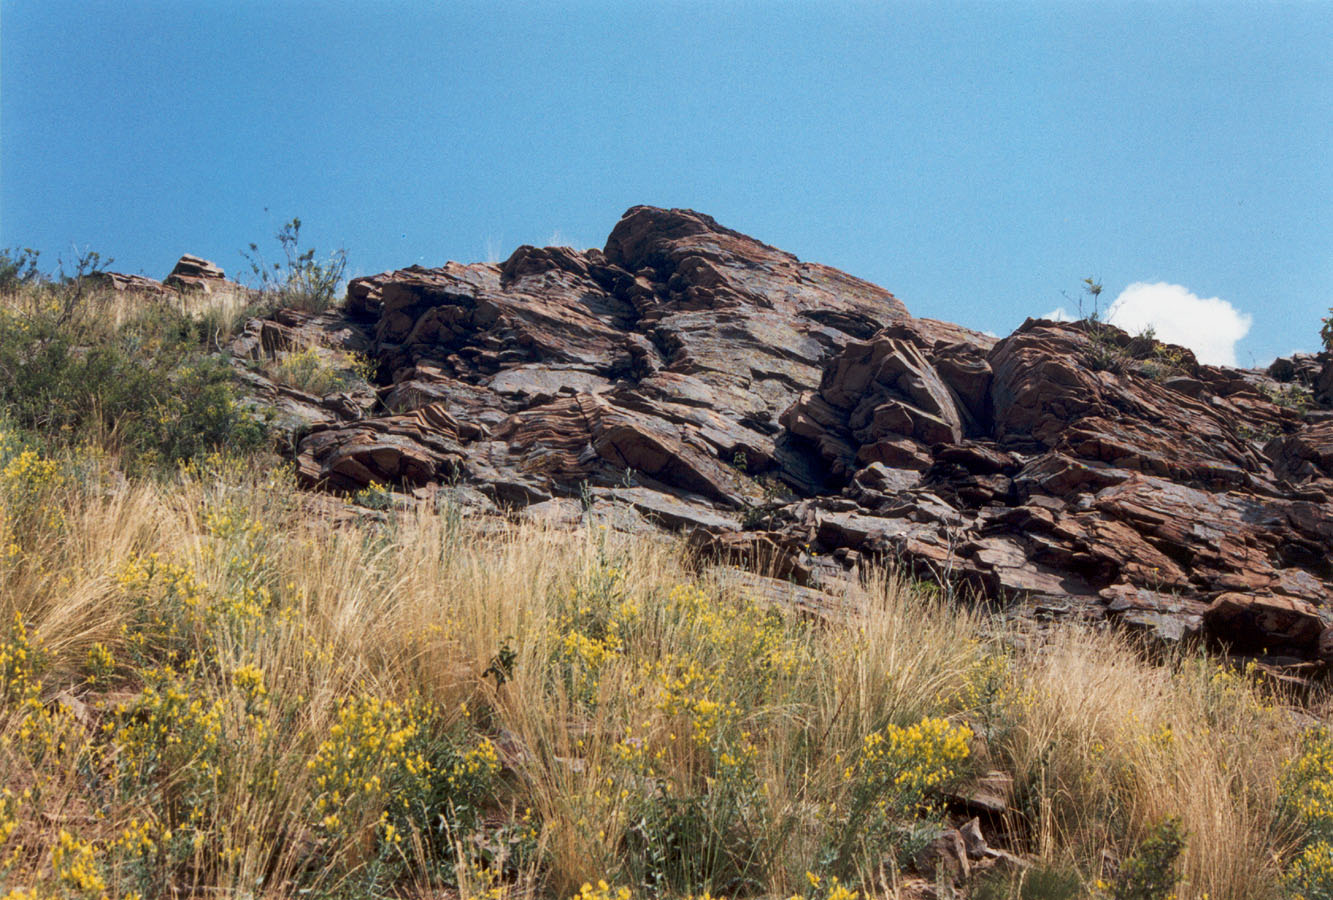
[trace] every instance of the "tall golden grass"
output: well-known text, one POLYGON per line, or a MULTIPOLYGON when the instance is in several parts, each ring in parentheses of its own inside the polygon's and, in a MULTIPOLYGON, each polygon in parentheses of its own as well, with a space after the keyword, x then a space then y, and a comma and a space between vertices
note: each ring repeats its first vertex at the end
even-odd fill
MULTIPOLYGON (((1291 701, 1199 654, 1152 662, 1126 636, 1067 625, 1039 644, 1020 644, 981 612, 946 602, 891 572, 881 572, 844 598, 859 613, 844 621, 809 621, 690 566, 678 541, 612 533, 592 523, 567 531, 529 522, 470 519, 448 504, 378 513, 294 490, 287 475, 217 458, 164 480, 125 480, 96 455, 26 456, 11 435, 0 462, 0 639, 16 647, 15 616, 27 630, 40 686, 27 693, 1 685, 0 780, 14 796, 0 807, 0 888, 74 897, 223 893, 237 896, 352 893, 570 896, 599 878, 640 891, 811 896, 811 874, 842 858, 866 895, 903 896, 911 862, 891 852, 914 841, 911 820, 940 821, 907 798, 881 844, 844 818, 856 808, 869 736, 886 735, 908 749, 893 765, 954 780, 993 766, 1015 777, 1006 848, 1042 867, 1069 870, 1091 896, 1156 823, 1175 815, 1188 833, 1177 897, 1231 900, 1270 898, 1300 834, 1278 813, 1281 770, 1297 751, 1300 721, 1291 701), (403 835, 391 791, 357 784, 335 799, 319 780, 332 753, 355 732, 357 698, 376 698, 375 720, 411 747, 452 747, 433 771, 478 778, 481 794, 459 793, 403 835), (169 728, 199 742, 189 754, 145 744, 130 725, 153 720, 144 698, 157 677, 189 696, 169 728), (971 735, 967 761, 948 761, 918 728, 932 721, 943 736, 971 735), (79 883, 60 833, 81 848, 96 879, 79 883), (157 849, 127 850, 136 827, 157 849)), ((412 785, 407 749, 390 749, 356 777, 412 785)), ((364 740, 391 742, 372 727, 364 740)))

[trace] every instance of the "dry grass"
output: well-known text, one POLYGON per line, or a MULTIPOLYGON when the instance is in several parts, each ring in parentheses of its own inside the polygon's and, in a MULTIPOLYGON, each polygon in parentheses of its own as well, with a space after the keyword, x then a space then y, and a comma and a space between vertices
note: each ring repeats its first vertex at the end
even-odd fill
POLYGON ((1017 781, 1010 849, 1076 872, 1090 893, 1111 854, 1124 859, 1155 822, 1178 815, 1189 834, 1179 898, 1267 899, 1299 837, 1275 812, 1282 768, 1296 754, 1298 729, 1287 709, 1248 678, 1192 656, 1155 666, 1116 635, 1069 628, 1040 650, 1014 651, 983 635, 979 614, 951 607, 887 575, 848 596, 863 612, 851 623, 813 623, 757 602, 684 566, 680 545, 605 532, 462 520, 453 509, 404 511, 383 522, 295 492, 283 474, 255 475, 223 459, 185 471, 173 481, 125 481, 87 457, 14 469, 21 450, 11 439, 0 465, 0 643, 21 644, 5 627, 19 614, 40 659, 29 691, 0 665, 5 736, 0 744, 0 778, 16 795, 0 812, 0 888, 42 885, 40 896, 341 893, 569 896, 598 877, 640 892, 826 896, 828 885, 812 892, 805 873, 837 874, 871 894, 894 896, 908 849, 934 817, 904 785, 918 777, 922 799, 975 768, 1002 767, 1017 781), (80 888, 52 857, 62 828, 85 846, 104 888, 80 888), (127 850, 132 821, 146 828, 154 851, 127 850), (172 686, 185 698, 174 713, 150 706, 172 686), (351 786, 335 798, 328 784, 355 768, 351 786), (169 726, 159 738, 134 730, 146 722, 169 726), (948 749, 971 733, 968 760, 948 749), (874 739, 897 749, 875 763, 874 739))
POLYGON ((1281 767, 1293 757, 1296 728, 1291 715, 1245 677, 1198 657, 1178 658, 1158 667, 1146 664, 1131 642, 1115 634, 1063 631, 1044 652, 1019 660, 1014 682, 1021 694, 1012 699, 1013 723, 996 750, 1003 765, 1023 778, 1035 849, 1047 859, 1094 860, 1106 846, 1121 852, 1155 823, 1175 815, 1192 838, 1182 858, 1181 873, 1193 897, 1269 897, 1280 877, 1279 860, 1294 849, 1296 834, 1275 816, 1281 767))

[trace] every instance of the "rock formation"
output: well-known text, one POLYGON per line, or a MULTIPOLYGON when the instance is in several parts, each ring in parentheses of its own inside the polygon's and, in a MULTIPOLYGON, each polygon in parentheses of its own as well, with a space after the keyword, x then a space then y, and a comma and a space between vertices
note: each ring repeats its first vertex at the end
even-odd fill
POLYGON ((504 263, 415 267, 352 280, 342 312, 320 316, 290 312, 250 323, 232 352, 251 359, 313 344, 363 353, 379 367, 376 395, 284 398, 298 473, 308 487, 352 491, 376 481, 409 490, 449 483, 493 508, 574 511, 599 504, 634 511, 634 520, 690 530, 699 556, 754 569, 809 589, 852 576, 869 560, 889 560, 1031 614, 1110 619, 1170 641, 1196 635, 1267 660, 1319 670, 1333 657, 1333 354, 1279 360, 1266 372, 1200 365, 1190 352, 1097 323, 1030 320, 1001 340, 912 314, 888 291, 833 269, 805 262, 690 211, 635 207, 622 216, 602 250, 521 247, 504 263))
POLYGON ((105 271, 99 271, 88 276, 102 288, 120 292, 130 292, 163 299, 183 297, 195 294, 234 296, 239 299, 249 299, 254 292, 240 284, 226 279, 224 270, 214 264, 201 258, 187 254, 181 256, 167 277, 161 281, 142 275, 105 271))

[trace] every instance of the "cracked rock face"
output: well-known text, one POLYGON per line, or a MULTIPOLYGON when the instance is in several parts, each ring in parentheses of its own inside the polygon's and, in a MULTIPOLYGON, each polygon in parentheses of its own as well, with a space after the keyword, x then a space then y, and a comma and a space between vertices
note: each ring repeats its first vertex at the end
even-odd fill
POLYGON ((1282 361, 1264 372, 1199 365, 1192 355, 1100 324, 1030 320, 1001 341, 949 323, 914 317, 884 289, 763 244, 694 211, 633 207, 618 222, 602 250, 520 247, 505 263, 414 267, 353 280, 341 315, 254 321, 232 350, 241 356, 293 341, 356 349, 378 365, 377 398, 315 398, 293 439, 298 472, 309 486, 351 491, 376 481, 413 489, 446 481, 474 488, 500 506, 562 510, 574 498, 633 509, 633 519, 691 531, 694 551, 723 563, 756 569, 808 588, 853 575, 869 560, 888 559, 1039 613, 1116 620, 1170 641, 1198 635, 1234 649, 1320 664, 1333 653, 1333 387, 1333 361, 1321 356, 1282 361))

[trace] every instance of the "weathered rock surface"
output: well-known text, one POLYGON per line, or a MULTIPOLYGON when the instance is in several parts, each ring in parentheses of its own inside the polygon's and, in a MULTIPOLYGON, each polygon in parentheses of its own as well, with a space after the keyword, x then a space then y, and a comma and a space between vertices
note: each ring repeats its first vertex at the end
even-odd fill
POLYGON ((245 299, 254 293, 249 288, 226 279, 224 270, 207 260, 187 254, 181 257, 164 280, 160 281, 146 276, 108 271, 94 273, 91 278, 105 288, 117 291, 134 293, 149 297, 170 298, 193 294, 219 294, 245 299))
POLYGON ((99 287, 116 292, 124 292, 162 298, 173 296, 174 292, 161 282, 146 276, 108 271, 98 271, 88 278, 99 287))
POLYGON ((352 491, 374 481, 411 487, 446 481, 472 486, 503 507, 538 507, 543 517, 569 518, 573 500, 634 510, 627 521, 691 530, 699 557, 811 588, 853 577, 869 562, 889 560, 1040 614, 1111 620, 1171 641, 1200 636, 1243 652, 1319 661, 1333 644, 1333 355, 1295 357, 1262 372, 1200 365, 1189 352, 1097 324, 1030 320, 1003 340, 911 314, 884 289, 770 247, 692 211, 634 207, 621 218, 602 250, 521 247, 504 263, 409 268, 353 280, 340 317, 255 320, 232 348, 237 357, 261 360, 300 345, 364 353, 378 366, 377 395, 370 403, 317 398, 294 443, 298 472, 312 486, 352 491))
POLYGON ((224 271, 214 263, 192 255, 186 254, 181 257, 163 282, 165 285, 182 292, 195 291, 206 293, 212 293, 220 291, 234 291, 240 286, 226 280, 224 271))

